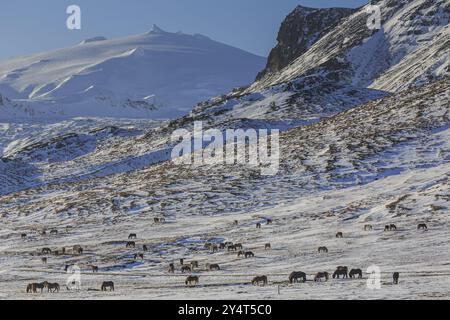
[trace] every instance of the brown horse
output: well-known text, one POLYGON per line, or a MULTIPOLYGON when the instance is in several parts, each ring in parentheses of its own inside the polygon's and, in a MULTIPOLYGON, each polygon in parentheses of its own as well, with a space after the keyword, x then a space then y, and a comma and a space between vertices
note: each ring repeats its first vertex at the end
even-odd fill
POLYGON ((328 248, 326 247, 319 247, 318 250, 319 253, 328 253, 328 248))
POLYGON ((207 269, 209 269, 211 271, 216 271, 220 270, 220 266, 217 264, 207 264, 207 269))
POLYGON ((236 226, 239 224, 238 220, 234 220, 233 224, 236 226))
POLYGON ((248 252, 245 252, 245 258, 250 258, 255 257, 254 253, 250 251, 246 251, 248 252))
POLYGON ((242 250, 243 249, 243 245, 240 243, 235 244, 234 246, 236 250, 242 250))
POLYGON ((271 244, 270 243, 266 243, 265 246, 265 250, 270 250, 271 248, 271 244))
POLYGON ((344 266, 338 266, 336 270, 333 274, 333 279, 337 278, 339 279, 341 275, 344 278, 348 278, 348 267, 344 266))
POLYGON ((57 283, 52 283, 44 282, 45 286, 46 287, 48 292, 59 292, 60 290, 60 285, 57 283))
POLYGON ((428 228, 426 224, 424 223, 420 224, 419 224, 417 228, 419 230, 428 230, 428 228))
POLYGON ((115 290, 114 282, 110 281, 107 281, 103 282, 101 287, 101 291, 107 291, 108 288, 110 292, 115 290))
POLYGON ((33 293, 33 289, 34 285, 35 284, 31 283, 27 285, 26 290, 27 293, 33 293))
POLYGON ((42 294, 43 292, 43 291, 46 286, 45 282, 41 282, 43 283, 32 283, 27 285, 27 293, 37 293, 37 290, 40 289, 42 294))
POLYGON ((223 250, 223 249, 227 248, 226 247, 225 243, 220 243, 219 245, 219 249, 223 250))
POLYGON ((228 252, 233 251, 237 251, 237 249, 235 245, 229 245, 227 248, 228 252))
POLYGON ((210 247, 211 252, 214 253, 219 251, 219 249, 218 245, 214 244, 210 247))
POLYGON ((133 233, 131 233, 130 235, 129 233, 128 239, 137 239, 137 234, 133 233))
POLYGON ((83 249, 80 245, 76 245, 74 246, 73 247, 73 253, 75 254, 79 254, 77 255, 83 254, 83 249))
POLYGON ((99 270, 98 266, 92 265, 91 268, 93 273, 98 273, 98 269, 99 270))
POLYGON ((400 276, 398 272, 395 272, 393 275, 393 284, 396 284, 396 286, 399 282, 399 276, 400 276))
POLYGON ((197 285, 199 284, 199 277, 197 276, 189 276, 187 277, 185 282, 186 286, 197 285))
POLYGON ((181 271, 182 273, 191 272, 192 270, 191 266, 187 265, 183 265, 181 269, 181 271))
POLYGON ((304 284, 306 281, 306 273, 302 272, 298 272, 294 271, 289 276, 289 281, 291 284, 300 282, 299 279, 301 279, 304 284))
POLYGON ((343 233, 342 232, 338 232, 336 235, 336 238, 343 238, 343 233))
POLYGON ((319 272, 319 274, 318 272, 314 278, 314 282, 321 281, 324 277, 325 281, 328 281, 329 277, 329 273, 327 272, 319 272))
POLYGON ((134 255, 134 260, 135 260, 139 259, 144 260, 144 254, 142 253, 138 253, 134 255))
POLYGON ((262 283, 263 286, 268 284, 268 280, 267 276, 263 275, 265 276, 258 276, 254 278, 253 279, 251 283, 253 284, 251 285, 258 285, 258 286, 262 283))
POLYGON ((356 276, 361 279, 363 275, 361 269, 351 269, 350 274, 349 272, 349 277, 352 278, 356 278, 356 276))

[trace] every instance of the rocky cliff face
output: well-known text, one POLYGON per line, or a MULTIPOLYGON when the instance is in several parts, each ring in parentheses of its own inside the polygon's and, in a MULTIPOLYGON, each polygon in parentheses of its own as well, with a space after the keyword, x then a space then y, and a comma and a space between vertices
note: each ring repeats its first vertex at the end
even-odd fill
POLYGON ((355 12, 357 9, 339 8, 334 8, 318 9, 299 6, 289 14, 283 22, 279 31, 277 40, 278 42, 277 46, 271 51, 266 68, 258 75, 258 80, 269 73, 280 71, 305 52, 318 40, 325 34, 343 18, 355 12))

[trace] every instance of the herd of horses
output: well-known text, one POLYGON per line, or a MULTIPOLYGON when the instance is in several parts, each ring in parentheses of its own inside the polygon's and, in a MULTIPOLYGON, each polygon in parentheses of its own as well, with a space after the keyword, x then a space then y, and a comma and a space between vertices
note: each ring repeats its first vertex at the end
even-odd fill
MULTIPOLYGON (((229 241, 225 242, 217 243, 206 242, 203 247, 212 253, 219 252, 219 250, 225 250, 229 252, 237 252, 238 257, 252 258, 256 255, 251 251, 244 251, 242 243, 235 243, 229 241)), ((346 266, 338 266, 332 275, 332 279, 347 278, 357 278, 362 279, 363 273, 361 269, 350 269, 346 266)), ((31 283, 27 285, 26 292, 31 293, 43 292, 45 288, 49 292, 60 292, 60 285, 57 283, 50 283, 46 281, 40 283, 31 283)), ((307 282, 307 276, 305 272, 299 271, 294 271, 289 275, 288 280, 290 284, 307 282)), ((186 265, 184 259, 180 259, 180 269, 181 273, 191 273, 198 269, 199 265, 198 261, 192 261, 186 265)), ((268 284, 268 277, 264 275, 254 277, 251 283, 252 285, 263 286, 268 284)), ((199 284, 199 275, 189 275, 185 281, 185 286, 194 286, 199 284)), ((316 282, 324 280, 328 281, 330 277, 330 273, 326 272, 319 272, 314 275, 312 281, 316 282)), ((42 248, 41 254, 46 255, 52 254, 57 255, 66 253, 66 249, 56 250, 52 250, 49 248, 42 248)), ((136 248, 136 242, 132 241, 138 238, 136 233, 130 233, 125 248, 136 248)), ((115 287, 113 281, 104 281, 101 286, 101 291, 114 291, 115 287)), ((212 264, 208 263, 204 266, 206 271, 217 271, 221 270, 220 265, 216 263, 212 264)), ((72 255, 82 255, 84 251, 80 245, 74 245, 72 248, 72 255)), ((397 227, 395 224, 385 225, 384 231, 396 231, 397 227)), ((393 273, 393 283, 398 285, 399 279, 399 272, 393 273)), ((318 253, 329 253, 328 247, 322 246, 318 248, 318 253)), ((133 255, 135 260, 139 259, 144 260, 144 253, 137 253, 133 255)), ((417 229, 427 231, 428 227, 424 222, 418 225, 417 229)), ((175 264, 170 262, 168 270, 169 273, 175 273, 175 264)), ((364 225, 364 231, 373 231, 373 225, 364 225)), ((165 223, 165 218, 154 218, 155 223, 165 223)), ((271 250, 271 243, 265 243, 264 250, 271 250)), ((90 267, 94 273, 98 272, 98 266, 91 265, 90 267)), ((336 232, 336 238, 344 238, 343 232, 336 232)), ((257 222, 256 229, 262 229, 262 222, 257 222)), ((58 234, 58 230, 52 229, 49 234, 58 234)), ((274 222, 270 219, 266 219, 266 224, 268 225, 274 222)), ((47 257, 42 257, 43 264, 47 264, 47 257)), ((142 245, 143 251, 148 251, 148 246, 142 245)), ((28 236, 23 232, 20 237, 24 239, 28 236)), ((66 264, 65 272, 72 266, 66 264)), ((239 225, 238 221, 234 220, 233 225, 239 225)))

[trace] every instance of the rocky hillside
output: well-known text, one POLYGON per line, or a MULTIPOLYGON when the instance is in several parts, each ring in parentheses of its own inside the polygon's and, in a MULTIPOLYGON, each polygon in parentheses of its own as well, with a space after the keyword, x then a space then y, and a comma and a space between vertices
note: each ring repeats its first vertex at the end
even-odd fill
POLYGON ((266 68, 258 75, 257 79, 260 79, 269 74, 280 71, 297 58, 304 53, 318 40, 324 35, 343 18, 355 12, 355 9, 339 8, 330 8, 320 9, 298 6, 295 10, 288 15, 281 25, 277 38, 278 44, 271 52, 269 56, 266 68))

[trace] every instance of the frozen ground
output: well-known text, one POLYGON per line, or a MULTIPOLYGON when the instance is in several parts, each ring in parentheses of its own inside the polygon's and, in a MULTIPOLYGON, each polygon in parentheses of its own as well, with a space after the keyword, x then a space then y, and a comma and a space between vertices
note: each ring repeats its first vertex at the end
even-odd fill
POLYGON ((264 210, 217 217, 203 216, 185 216, 181 211, 164 225, 156 225, 144 215, 116 216, 117 224, 102 213, 84 218, 32 217, 45 222, 41 227, 60 226, 58 236, 42 236, 30 233, 28 240, 21 240, 19 231, 31 228, 26 218, 3 219, 1 255, 0 296, 7 299, 130 299, 237 299, 426 299, 431 298, 448 299, 450 290, 449 195, 448 173, 450 166, 446 164, 433 168, 416 170, 351 189, 325 192, 299 198, 291 203, 264 210), (366 285, 367 273, 362 280, 331 280, 323 283, 287 284, 287 275, 295 269, 307 272, 309 281, 318 270, 332 272, 339 264, 364 270, 374 264, 382 269, 382 285, 380 290, 369 290, 366 285), (63 284, 68 278, 63 269, 66 263, 76 263, 83 268, 81 292, 69 292, 65 288, 58 294, 26 294, 25 289, 28 282, 49 280, 63 284), (174 260, 179 271, 178 259, 182 257, 188 261, 199 260, 200 268, 193 273, 200 276, 200 286, 186 289, 183 283, 186 276, 177 271, 174 276, 167 273, 168 263, 174 260), (255 252, 255 258, 237 258, 236 254, 223 251, 212 254, 202 246, 209 239, 243 242, 244 248, 255 252), (82 256, 70 256, 49 257, 48 266, 43 266, 37 252, 43 247, 55 248, 81 243, 87 252, 82 256), (133 262, 132 252, 124 248, 129 232, 138 233, 137 245, 147 244, 150 248, 143 262, 133 262), (104 293, 88 289, 98 289, 104 280, 113 280, 116 285, 115 293, 104 293), (255 287, 249 284, 254 275, 268 275, 269 285, 265 287, 255 287), (261 230, 255 229, 255 223, 261 221, 261 217, 272 217, 275 223, 263 226, 261 230), (206 262, 220 264, 222 270, 217 272, 203 271, 206 262), (391 285, 391 274, 396 271, 401 273, 400 285, 391 285), (399 229, 395 232, 383 232, 386 223, 395 223, 399 229), (85 268, 90 264, 100 265, 99 274, 93 274, 85 268), (417 223, 428 223, 429 231, 417 231, 417 223), (328 254, 317 254, 317 247, 324 245, 330 250, 328 254), (399 200, 397 208, 392 211, 385 206, 399 200), (364 224, 373 224, 374 231, 363 231, 364 224), (344 239, 334 238, 337 231, 344 232, 344 239), (272 243, 272 250, 263 250, 266 242, 272 243), (74 226, 68 233, 62 231, 66 225, 74 226), (239 219, 239 226, 232 226, 233 219, 239 219))

